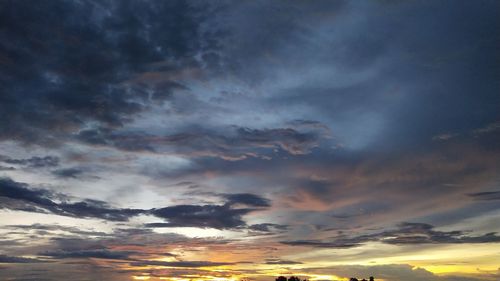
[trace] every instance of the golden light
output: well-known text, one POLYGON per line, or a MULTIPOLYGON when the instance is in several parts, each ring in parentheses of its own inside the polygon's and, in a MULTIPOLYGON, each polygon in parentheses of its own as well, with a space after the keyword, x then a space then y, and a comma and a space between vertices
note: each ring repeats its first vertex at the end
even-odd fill
POLYGON ((342 281, 347 280, 349 279, 339 277, 335 275, 325 275, 303 274, 299 274, 302 275, 308 275, 310 280, 314 281, 315 280, 329 280, 342 281))

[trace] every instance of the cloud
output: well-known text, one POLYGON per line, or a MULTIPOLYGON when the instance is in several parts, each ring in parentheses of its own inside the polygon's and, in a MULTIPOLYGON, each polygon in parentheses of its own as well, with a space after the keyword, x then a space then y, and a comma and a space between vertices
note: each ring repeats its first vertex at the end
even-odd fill
POLYGON ((446 141, 458 136, 457 134, 449 133, 444 133, 432 137, 432 140, 437 141, 446 141))
POLYGON ((257 195, 248 193, 239 193, 237 194, 227 194, 223 195, 227 200, 227 205, 234 205, 241 204, 249 206, 258 207, 269 207, 270 205, 270 200, 267 199, 257 195))
POLYGON ((250 208, 233 209, 226 205, 179 205, 175 206, 151 210, 151 213, 156 216, 167 220, 167 223, 154 223, 146 224, 147 227, 195 227, 223 229, 244 227, 247 224, 243 221, 242 216, 258 210, 250 208))
POLYGON ((45 157, 34 156, 30 158, 20 159, 15 159, 7 157, 1 157, 0 155, 0 161, 8 164, 24 166, 31 168, 35 168, 52 167, 58 166, 59 164, 60 159, 58 157, 52 156, 43 156, 45 157))
POLYGON ((0 255, 0 264, 3 263, 41 263, 46 262, 48 261, 38 259, 21 257, 11 256, 4 255, 0 255))
MULTIPOLYGON (((203 194, 223 198, 225 203, 221 205, 179 205, 155 209, 151 210, 151 214, 167 220, 169 222, 161 222, 144 224, 147 227, 196 227, 221 229, 238 228, 247 227, 246 223, 242 218, 244 215, 270 207, 270 200, 254 194, 246 193, 229 194, 209 193, 201 193, 203 194)), ((198 194, 199 192, 192 192, 189 194, 198 194)))
POLYGON ((491 201, 500 200, 500 191, 491 191, 487 192, 484 192, 470 193, 466 195, 476 200, 485 201, 491 201))
POLYGON ((6 225, 5 228, 16 229, 21 229, 25 231, 37 231, 37 235, 45 236, 45 234, 57 232, 61 231, 69 233, 72 235, 79 235, 87 237, 90 236, 97 236, 101 237, 108 236, 112 235, 104 232, 96 231, 92 231, 82 230, 81 228, 70 226, 55 225, 35 223, 36 224, 24 225, 6 225))
POLYGON ((79 168, 66 168, 64 169, 60 169, 52 171, 52 174, 56 175, 57 177, 64 178, 71 178, 75 179, 80 177, 84 172, 85 171, 79 168))
POLYGON ((254 194, 246 193, 224 194, 212 193, 207 194, 223 198, 225 201, 223 205, 180 205, 150 210, 152 214, 158 217, 166 219, 169 222, 163 223, 151 223, 145 225, 148 227, 197 227, 223 229, 247 227, 246 223, 242 217, 247 214, 267 208, 271 206, 270 200, 254 194))
MULTIPOLYGON (((38 189, 30 189, 27 184, 16 182, 8 178, 0 178, 0 197, 18 201, 22 203, 20 206, 13 205, 9 208, 13 209, 29 211, 47 211, 58 215, 80 217, 88 217, 99 218, 112 221, 125 221, 129 218, 145 212, 143 210, 135 209, 116 209, 109 206, 104 202, 89 199, 77 202, 66 202, 56 203, 53 199, 57 197, 57 194, 46 190, 38 189)), ((9 206, 2 205, 4 208, 9 206)))
POLYGON ((290 128, 270 129, 258 130, 260 129, 238 128, 237 131, 239 138, 243 144, 253 144, 256 146, 268 147, 266 146, 278 147, 292 154, 303 154, 308 153, 310 149, 317 145, 317 137, 310 133, 302 133, 290 128))
POLYGON ((272 265, 291 265, 302 264, 304 263, 300 262, 288 260, 277 259, 273 258, 274 259, 267 259, 265 260, 265 264, 272 265))
POLYGON ((50 251, 38 253, 38 255, 45 256, 57 259, 76 258, 93 258, 106 259, 123 260, 127 260, 133 252, 121 251, 112 251, 101 249, 96 250, 91 250, 69 251, 50 251))
POLYGON ((375 280, 381 279, 389 281, 397 281, 401 280, 416 281, 420 281, 424 280, 429 281, 436 281, 457 280, 470 281, 489 280, 481 277, 476 278, 472 277, 464 277, 449 275, 437 275, 423 268, 414 266, 407 264, 397 264, 375 265, 366 266, 362 265, 351 265, 347 264, 338 266, 319 268, 308 268, 303 270, 312 274, 332 274, 344 278, 356 277, 360 279, 364 278, 368 279, 371 276, 375 277, 375 280))
POLYGON ((284 241, 280 242, 283 244, 293 246, 318 247, 316 248, 340 248, 338 249, 346 248, 350 248, 355 247, 360 245, 362 244, 357 241, 353 241, 349 239, 345 240, 347 241, 342 241, 326 242, 318 240, 302 240, 284 241))
MULTIPOLYGON (((9 151, 9 158, 0 158, 0 169, 19 181, 0 179, 0 209, 13 222, 20 215, 29 224, 4 239, 26 245, 8 255, 23 255, 46 241, 54 244, 51 253, 72 252, 54 239, 72 237, 102 242, 106 251, 123 251, 137 247, 149 253, 163 251, 179 253, 204 246, 209 242, 194 242, 162 233, 178 229, 152 229, 156 227, 192 227, 215 228, 223 231, 203 230, 246 238, 244 247, 235 250, 224 243, 224 253, 292 257, 296 253, 308 256, 318 249, 297 249, 275 241, 311 247, 349 248, 372 242, 406 246, 386 248, 439 247, 443 244, 498 242, 497 225, 489 219, 497 210, 498 192, 490 187, 497 181, 499 162, 498 138, 499 70, 497 59, 499 36, 497 31, 499 3, 495 1, 420 2, 416 1, 292 1, 286 4, 270 1, 61 1, 35 3, 0 2, 0 150, 9 151), (100 229, 123 228, 105 234, 75 225, 76 229, 32 224, 39 217, 72 223, 81 218, 100 229), (64 184, 77 194, 92 194, 92 200, 58 194, 64 184), (450 225, 459 225, 470 218, 474 232, 441 228, 450 225), (84 182, 89 167, 95 167, 104 178, 84 182), (212 192, 209 196, 188 197, 187 186, 198 186, 191 190, 212 192), (396 224, 402 221, 423 221, 429 224, 396 224), (28 151, 37 151, 36 157, 22 156, 28 151), (70 165, 61 168, 56 162, 62 159, 70 165), (172 182, 196 182, 173 187, 172 182), (20 210, 45 214, 27 214, 8 210, 20 210)), ((104 267, 121 270, 119 262, 87 262, 82 274, 62 274, 62 278, 124 280, 99 275, 104 267)), ((402 275, 416 273, 423 280, 435 278, 419 271, 389 267, 385 270, 401 270, 402 275)), ((190 253, 190 258, 204 260, 203 252, 190 253)), ((337 250, 342 263, 350 251, 337 250)), ((67 239, 67 245, 85 242, 67 239)), ((3 279, 15 279, 2 271, 3 279)), ((57 271, 72 261, 63 261, 57 271)), ((89 252, 96 248, 74 249, 89 252)))
MULTIPOLYGON (((270 200, 259 195, 254 194, 250 193, 222 193, 206 191, 198 190, 190 190, 184 193, 186 195, 200 197, 205 198, 209 197, 213 197, 218 199, 222 199, 225 203, 225 205, 229 206, 234 207, 234 205, 240 205, 254 207, 271 207, 271 202, 270 200)), ((195 187, 199 187, 199 185, 192 183, 182 183, 182 187, 188 185, 188 189, 192 189, 195 187)))
POLYGON ((164 3, 142 3, 133 1, 96 3, 90 1, 78 2, 59 1, 34 7, 26 4, 18 5, 3 1, 0 15, 6 28, 0 40, 2 94, 0 100, 0 111, 9 117, 9 122, 2 122, 0 126, 0 140, 15 140, 21 143, 53 146, 67 140, 69 136, 91 123, 110 128, 119 127, 130 121, 140 112, 148 108, 150 104, 161 102, 168 98, 171 92, 184 87, 171 73, 181 69, 195 67, 198 63, 192 58, 197 54, 212 49, 209 45, 200 43, 199 17, 195 17, 195 7, 185 2, 175 1, 164 3), (162 81, 153 83, 135 78, 152 71, 151 64, 164 61, 163 68, 153 70, 163 74, 162 81), (181 64, 182 59, 189 61, 181 64))
POLYGON ((138 261, 130 263, 131 266, 136 266, 140 267, 145 266, 156 266, 179 267, 194 268, 205 267, 212 267, 235 264, 236 263, 226 262, 222 262, 200 261, 174 261, 170 262, 166 261, 138 261))
POLYGON ((277 231, 282 232, 286 231, 289 227, 288 225, 284 225, 272 223, 263 223, 259 224, 254 224, 249 226, 250 231, 251 230, 263 232, 272 232, 277 231))
POLYGON ((368 242, 379 242, 388 244, 401 245, 436 244, 452 244, 475 243, 495 243, 500 242, 500 236, 497 236, 496 233, 489 233, 478 236, 470 236, 461 231, 440 231, 434 230, 434 226, 423 223, 410 223, 406 222, 398 225, 398 229, 385 231, 377 233, 350 237, 343 235, 336 237, 331 241, 309 240, 281 241, 284 245, 301 246, 323 248, 349 248, 356 247, 368 242))
POLYGON ((57 204, 48 198, 53 197, 53 194, 47 190, 37 189, 29 189, 27 184, 16 182, 8 178, 0 178, 0 196, 11 199, 19 200, 36 205, 42 207, 50 209, 55 208, 57 204))
POLYGON ((478 136, 478 135, 490 133, 500 130, 500 121, 498 121, 489 124, 483 127, 475 129, 472 132, 472 134, 478 136))
POLYGON ((0 178, 0 196, 8 199, 22 202, 21 206, 13 204, 2 206, 2 207, 16 210, 33 211, 47 211, 57 215, 92 218, 97 218, 112 221, 126 221, 130 218, 142 214, 150 214, 165 219, 169 222, 153 223, 146 224, 147 227, 194 227, 224 229, 245 227, 246 224, 242 217, 247 214, 270 206, 270 201, 262 197, 255 195, 246 193, 238 194, 227 194, 221 195, 228 201, 223 205, 178 205, 161 208, 157 208, 148 210, 144 209, 134 209, 114 208, 108 205, 106 202, 88 199, 76 202, 62 202, 58 203, 52 200, 58 195, 49 191, 40 189, 30 189, 27 184, 16 182, 8 178, 0 178), (234 208, 233 205, 245 205, 253 208, 234 208))
POLYGON ((201 128, 192 128, 182 129, 179 133, 168 135, 154 135, 143 132, 119 132, 104 128, 97 128, 82 130, 75 136, 78 140, 93 145, 108 146, 127 151, 145 151, 161 153, 172 153, 190 157, 216 157, 227 160, 241 160, 250 157, 265 157, 274 150, 278 149, 292 155, 309 154, 313 148, 318 146, 325 134, 320 130, 302 132, 292 128, 252 129, 245 127, 230 126, 215 130, 209 130, 201 128))
POLYGON ((479 236, 469 236, 461 231, 436 231, 432 225, 421 223, 403 223, 399 225, 399 229, 394 231, 389 231, 383 232, 377 235, 382 242, 390 244, 415 244, 438 243, 491 243, 500 242, 500 237, 495 234, 497 233, 489 233, 479 236))
MULTIPOLYGON (((95 255, 106 254, 109 252, 116 252, 120 255, 125 256, 139 257, 144 256, 163 256, 167 253, 167 249, 171 249, 173 247, 191 242, 188 238, 182 235, 170 233, 154 233, 151 229, 143 228, 129 228, 123 229, 116 229, 104 236, 98 236, 96 237, 92 234, 78 236, 70 235, 55 235, 49 238, 50 243, 44 247, 47 249, 43 251, 39 250, 37 252, 47 252, 52 253, 56 256, 60 255, 64 256, 79 255, 95 255), (162 245, 165 247, 158 247, 162 245)), ((205 241, 200 239, 198 242, 205 241)), ((207 244, 211 243, 208 240, 207 244)))
POLYGON ((0 166, 0 171, 12 171, 17 169, 13 167, 10 167, 0 166))

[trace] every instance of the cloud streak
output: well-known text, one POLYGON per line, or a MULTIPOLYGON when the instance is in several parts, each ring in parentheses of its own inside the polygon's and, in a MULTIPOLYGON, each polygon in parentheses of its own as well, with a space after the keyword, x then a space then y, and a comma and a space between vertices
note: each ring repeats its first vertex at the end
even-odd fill
POLYGON ((284 241, 280 243, 293 246, 301 246, 323 248, 351 248, 360 246, 368 242, 379 242, 387 244, 400 245, 438 244, 452 244, 475 243, 496 243, 500 242, 500 237, 494 233, 489 233, 478 236, 470 236, 461 231, 440 231, 434 230, 434 226, 423 223, 401 223, 396 230, 385 231, 378 233, 350 237, 343 235, 335 238, 330 241, 308 240, 284 241))

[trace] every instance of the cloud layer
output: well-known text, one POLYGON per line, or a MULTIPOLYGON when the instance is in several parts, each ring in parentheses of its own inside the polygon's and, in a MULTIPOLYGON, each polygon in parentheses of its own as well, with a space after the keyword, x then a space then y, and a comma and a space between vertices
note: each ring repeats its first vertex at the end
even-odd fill
POLYGON ((389 280, 497 280, 499 233, 500 144, 498 33, 500 7, 498 1, 286 1, 153 1, 131 0, 24 2, 5 0, 0 3, 0 279, 13 280, 102 280, 117 281, 141 279, 158 280, 167 277, 209 280, 233 279, 274 280, 275 275, 297 275, 310 280, 333 280, 355 276, 389 280))

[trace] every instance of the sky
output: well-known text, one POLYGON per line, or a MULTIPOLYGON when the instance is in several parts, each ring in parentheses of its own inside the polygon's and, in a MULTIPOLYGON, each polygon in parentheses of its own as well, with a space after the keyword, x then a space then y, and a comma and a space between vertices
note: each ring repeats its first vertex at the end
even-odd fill
POLYGON ((500 279, 500 18, 500 0, 411 1, 376 0, 334 1, 170 1, 122 0, 22 1, 0 0, 0 279, 7 281, 130 281, 137 280, 202 281, 262 281, 294 275, 313 281, 374 277, 382 281, 492 281, 500 279))

